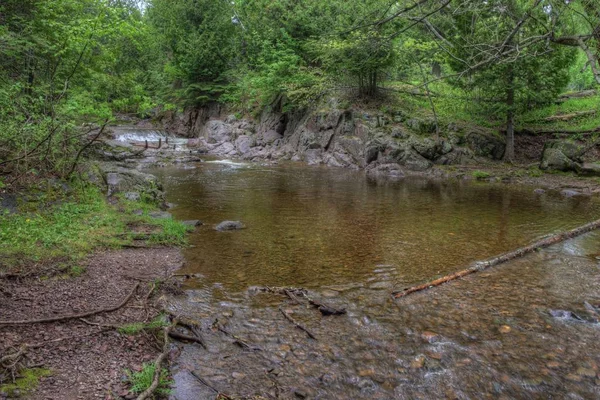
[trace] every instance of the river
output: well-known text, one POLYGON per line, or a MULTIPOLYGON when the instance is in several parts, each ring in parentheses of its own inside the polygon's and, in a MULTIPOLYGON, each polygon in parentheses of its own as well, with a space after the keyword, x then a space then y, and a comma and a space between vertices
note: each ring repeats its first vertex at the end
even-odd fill
POLYGON ((470 263, 519 247, 550 233, 571 228, 600 217, 600 203, 590 196, 566 198, 555 192, 534 193, 533 188, 475 182, 413 178, 373 180, 362 172, 289 163, 263 165, 214 160, 195 164, 195 168, 167 167, 150 171, 162 180, 176 219, 201 219, 205 224, 190 236, 190 247, 184 250, 186 262, 183 272, 194 276, 185 283, 186 294, 172 301, 173 310, 201 324, 208 349, 186 344, 177 361, 173 399, 215 399, 215 392, 192 375, 192 371, 220 392, 242 397, 340 399, 524 399, 551 398, 600 399, 600 327, 590 322, 551 317, 550 310, 566 310, 587 316, 584 303, 600 304, 600 234, 591 233, 473 276, 394 301, 389 293, 460 269, 470 263), (266 286, 305 288, 313 298, 348 312, 340 316, 324 316, 301 300, 298 305, 287 297, 257 290, 266 286), (223 220, 241 220, 247 228, 239 231, 217 232, 212 228, 223 220), (283 311, 317 336, 314 340, 283 317, 283 311), (236 338, 251 345, 250 349, 236 345, 236 338))

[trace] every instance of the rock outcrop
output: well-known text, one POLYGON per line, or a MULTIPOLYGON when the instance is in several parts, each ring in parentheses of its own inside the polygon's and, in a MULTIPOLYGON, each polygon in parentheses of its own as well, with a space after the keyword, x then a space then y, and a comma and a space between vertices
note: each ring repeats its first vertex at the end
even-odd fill
POLYGON ((438 136, 434 120, 429 119, 409 118, 405 113, 397 111, 385 114, 376 115, 350 110, 341 110, 334 108, 325 111, 301 112, 283 112, 281 104, 276 103, 271 107, 264 110, 258 121, 254 122, 231 115, 224 117, 219 116, 219 110, 214 106, 199 110, 189 110, 180 115, 169 114, 160 119, 169 133, 191 137, 190 142, 199 152, 254 161, 282 159, 305 162, 312 165, 323 164, 331 166, 360 169, 371 166, 370 170, 395 170, 399 169, 426 171, 436 164, 441 165, 467 163, 479 156, 499 160, 504 155, 504 141, 495 135, 479 131, 462 132, 455 126, 444 129, 438 136))

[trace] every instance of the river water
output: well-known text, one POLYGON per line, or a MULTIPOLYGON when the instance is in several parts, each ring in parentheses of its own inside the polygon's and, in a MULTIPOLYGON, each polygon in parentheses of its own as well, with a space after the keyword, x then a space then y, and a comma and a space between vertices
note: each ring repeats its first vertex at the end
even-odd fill
POLYGON ((547 398, 600 399, 600 325, 588 322, 584 303, 600 304, 600 234, 591 233, 470 277, 394 301, 389 293, 463 268, 470 263, 525 245, 535 239, 600 217, 600 204, 591 197, 565 198, 556 193, 535 194, 532 187, 513 187, 508 185, 415 178, 372 180, 362 172, 295 164, 261 165, 216 160, 197 164, 195 169, 165 168, 153 171, 163 182, 176 219, 201 219, 205 224, 189 236, 191 246, 184 250, 186 262, 183 272, 194 276, 185 283, 186 294, 173 301, 172 309, 201 325, 207 348, 186 344, 177 361, 173 399, 215 399, 215 392, 192 375, 197 374, 216 390, 237 397, 341 399, 529 399, 547 398), (286 296, 256 290, 266 286, 306 288, 310 297, 348 311, 342 316, 324 316, 301 300, 298 305, 286 296), (239 231, 217 233, 212 227, 223 220, 241 220, 247 228, 239 231), (583 317, 584 321, 552 318, 550 310, 567 310, 583 317), (282 310, 313 333, 317 339, 312 339, 282 316, 282 310), (252 349, 238 347, 233 336, 251 345, 252 349))

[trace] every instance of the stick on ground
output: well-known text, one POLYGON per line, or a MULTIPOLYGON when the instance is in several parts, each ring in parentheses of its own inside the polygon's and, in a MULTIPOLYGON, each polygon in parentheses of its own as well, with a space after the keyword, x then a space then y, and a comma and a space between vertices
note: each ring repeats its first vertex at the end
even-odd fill
POLYGON ((498 256, 482 261, 475 262, 469 267, 454 273, 429 282, 392 293, 393 298, 399 298, 443 284, 457 279, 486 269, 526 255, 535 251, 564 241, 573 238, 600 228, 600 219, 574 229, 556 234, 537 241, 532 244, 498 256))
POLYGON ((23 325, 28 324, 43 323, 54 322, 72 319, 79 319, 106 312, 112 312, 117 310, 123 307, 133 296, 137 289, 140 283, 136 283, 132 290, 129 294, 122 302, 115 306, 92 311, 79 314, 75 314, 60 316, 28 320, 0 321, 0 325, 23 325))

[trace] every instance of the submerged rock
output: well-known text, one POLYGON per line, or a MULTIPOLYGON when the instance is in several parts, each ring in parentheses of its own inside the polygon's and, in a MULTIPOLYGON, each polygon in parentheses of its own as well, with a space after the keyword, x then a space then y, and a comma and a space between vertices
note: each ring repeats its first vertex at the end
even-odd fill
POLYGON ((244 228, 244 225, 239 221, 224 221, 220 223, 215 227, 215 230, 220 231, 224 231, 239 230, 244 228))
POLYGON ((194 227, 203 225, 202 221, 198 220, 186 220, 181 223, 187 226, 191 226, 194 227))

